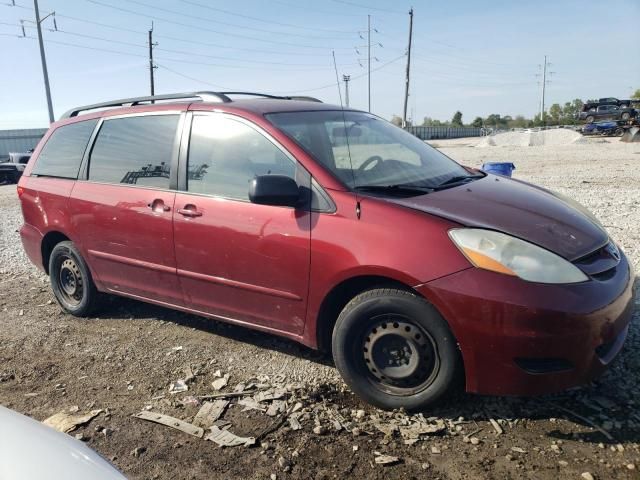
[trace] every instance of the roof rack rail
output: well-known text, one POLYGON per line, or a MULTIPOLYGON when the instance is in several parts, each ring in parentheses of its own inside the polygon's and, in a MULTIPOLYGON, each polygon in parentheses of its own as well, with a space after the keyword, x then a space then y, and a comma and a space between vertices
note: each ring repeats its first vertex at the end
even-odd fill
POLYGON ((251 92, 219 92, 220 94, 227 95, 239 95, 252 96, 263 97, 269 99, 287 100, 304 101, 310 101, 320 103, 322 103, 322 101, 314 97, 306 96, 280 96, 268 94, 259 93, 251 92))
POLYGON ((323 103, 322 100, 309 96, 289 96, 288 99, 299 101, 308 101, 312 102, 323 103))
POLYGON ((156 101, 198 98, 206 102, 219 102, 226 103, 231 102, 231 99, 222 93, 204 91, 200 92, 194 92, 170 94, 129 98, 93 104, 74 108, 64 113, 59 119, 64 119, 76 116, 82 112, 101 108, 118 107, 127 105, 132 106, 140 105, 142 103, 152 103, 156 101))
POLYGON ((229 95, 239 95, 263 97, 270 99, 289 100, 310 101, 322 103, 319 99, 313 97, 301 96, 280 96, 251 92, 220 92, 203 91, 199 92, 192 92, 160 95, 128 98, 93 104, 74 108, 64 113, 59 119, 64 119, 78 116, 82 112, 103 108, 127 106, 136 106, 145 103, 153 103, 157 101, 197 98, 204 102, 228 103, 232 101, 229 95))

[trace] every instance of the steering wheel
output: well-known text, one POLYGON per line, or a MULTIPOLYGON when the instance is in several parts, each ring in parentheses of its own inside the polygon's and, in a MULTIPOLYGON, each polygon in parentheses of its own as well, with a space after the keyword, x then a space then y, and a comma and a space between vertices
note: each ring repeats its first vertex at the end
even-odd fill
POLYGON ((377 166, 378 165, 384 161, 379 155, 375 155, 370 157, 366 160, 358 167, 358 171, 365 171, 369 165, 370 165, 375 162, 377 166))

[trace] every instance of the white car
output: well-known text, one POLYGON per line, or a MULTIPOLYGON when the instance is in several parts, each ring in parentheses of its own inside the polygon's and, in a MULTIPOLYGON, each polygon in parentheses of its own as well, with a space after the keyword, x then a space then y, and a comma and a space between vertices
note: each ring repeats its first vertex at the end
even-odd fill
POLYGON ((21 414, 0 406, 0 479, 5 480, 112 480, 126 480, 126 478, 104 459, 80 441, 57 431, 21 414))

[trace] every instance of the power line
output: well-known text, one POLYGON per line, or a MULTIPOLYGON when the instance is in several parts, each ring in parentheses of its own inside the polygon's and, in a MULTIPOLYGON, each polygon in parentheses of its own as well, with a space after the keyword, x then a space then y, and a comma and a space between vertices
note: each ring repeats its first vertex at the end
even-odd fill
MULTIPOLYGON (((258 17, 255 17, 230 11, 204 4, 191 0, 181 0, 182 2, 210 10, 224 13, 228 15, 234 16, 272 25, 277 25, 305 30, 306 31, 311 30, 322 31, 330 33, 343 33, 354 34, 350 31, 347 31, 328 29, 313 27, 306 25, 305 26, 279 22, 258 17)), ((245 29, 249 27, 241 27, 245 29)), ((135 0, 128 0, 133 1, 135 0)))
POLYGON ((178 76, 197 82, 217 88, 225 90, 231 90, 234 88, 219 85, 215 84, 196 78, 174 70, 170 68, 160 64, 156 63, 156 66, 160 68, 168 71, 178 76))
POLYGON ((370 11, 372 10, 377 11, 396 14, 403 14, 404 16, 404 12, 393 10, 375 7, 371 7, 370 5, 364 5, 344 0, 331 0, 334 2, 343 4, 353 6, 360 8, 364 8, 370 11))
MULTIPOLYGON (((303 90, 271 91, 272 94, 293 94, 313 92, 329 88, 335 88, 335 82, 333 82, 328 84, 303 90)), ((157 64, 159 67, 169 71, 179 76, 207 85, 213 86, 217 88, 230 89, 230 87, 225 87, 213 84, 207 81, 178 72, 160 64, 157 64)), ((378 71, 402 59, 406 55, 402 55, 387 62, 372 70, 373 71, 378 71)), ((356 76, 351 76, 350 80, 360 79, 366 76, 366 72, 356 76)))
MULTIPOLYGON (((182 38, 167 35, 155 34, 157 38, 172 40, 196 45, 200 45, 230 50, 245 51, 256 53, 268 54, 286 56, 320 56, 325 57, 326 53, 306 52, 296 52, 276 50, 265 50, 246 47, 232 46, 215 43, 198 41, 190 39, 182 38)), ((57 13, 56 17, 78 22, 131 33, 143 35, 147 35, 147 31, 138 30, 91 20, 63 14, 57 13)), ((12 6, 26 10, 34 11, 33 9, 19 4, 4 6, 12 6)))
MULTIPOLYGON (((310 67, 308 68, 298 68, 297 70, 303 71, 307 70, 311 71, 320 69, 324 70, 324 67, 320 67, 316 64, 306 63, 302 64, 287 62, 274 62, 254 60, 237 60, 240 62, 251 64, 249 65, 220 64, 219 66, 227 66, 233 68, 251 68, 251 65, 273 65, 287 67, 287 71, 293 67, 310 67)), ((139 48, 143 48, 147 49, 148 45, 129 42, 118 40, 113 40, 108 38, 68 31, 59 28, 56 32, 57 33, 79 37, 139 48)), ((228 61, 236 61, 227 57, 198 53, 180 50, 168 49, 157 47, 154 50, 170 53, 194 57, 200 57, 228 61)), ((20 27, 20 25, 0 21, 0 25, 20 27)), ((356 62, 349 64, 342 64, 339 66, 353 66, 358 64, 356 62)), ((26 25, 22 27, 31 29, 36 27, 26 25)), ((202 64, 202 62, 192 62, 196 64, 202 64)), ((78 44, 72 44, 74 47, 78 44)))
MULTIPOLYGON (((320 49, 325 50, 329 48, 328 46, 305 45, 297 43, 283 42, 275 40, 270 40, 247 36, 235 33, 223 32, 203 27, 197 25, 189 24, 161 17, 154 14, 148 14, 137 12, 136 11, 104 3, 97 0, 86 0, 87 2, 126 13, 146 18, 194 29, 205 31, 222 35, 246 39, 254 41, 279 45, 292 46, 301 48, 320 49)), ((348 50, 348 48, 340 48, 343 50, 348 50)))
POLYGON ((290 2, 282 0, 270 0, 273 2, 277 3, 291 7, 296 7, 302 9, 306 12, 315 12, 324 14, 337 16, 344 17, 346 16, 351 17, 361 17, 361 13, 344 13, 341 11, 331 11, 319 9, 306 5, 302 5, 294 1, 290 2))
MULTIPOLYGON (((282 35, 293 36, 305 38, 313 38, 326 40, 327 37, 312 36, 308 34, 302 33, 282 32, 275 30, 271 30, 226 22, 225 22, 208 17, 204 17, 201 15, 194 15, 153 5, 137 0, 126 0, 127 2, 160 11, 172 14, 207 22, 238 28, 245 30, 251 30, 264 33, 282 35)), ((220 9, 217 9, 193 2, 185 2, 205 8, 218 11, 220 9)), ((355 32, 346 32, 342 31, 332 33, 333 36, 336 33, 346 33, 351 35, 355 32)), ((286 24, 274 23, 278 25, 288 25, 286 24)), ((299 29, 303 27, 295 27, 299 29)))

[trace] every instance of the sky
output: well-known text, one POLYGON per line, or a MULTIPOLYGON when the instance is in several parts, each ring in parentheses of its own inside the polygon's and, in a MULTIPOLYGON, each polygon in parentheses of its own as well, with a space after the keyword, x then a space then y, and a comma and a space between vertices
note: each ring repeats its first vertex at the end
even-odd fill
MULTIPOLYGON (((439 0, 79 0, 39 0, 41 17, 55 10, 55 30, 52 16, 42 23, 55 117, 75 106, 128 97, 149 95, 148 30, 153 26, 156 94, 203 90, 229 90, 313 96, 330 103, 340 104, 332 55, 334 51, 339 78, 350 74, 350 107, 367 110, 367 15, 371 17, 371 112, 389 119, 403 111, 410 6, 414 7, 414 17, 408 116, 419 125, 425 116, 447 121, 459 109, 465 122, 491 114, 532 116, 539 110, 541 86, 538 74, 547 54, 551 73, 546 91, 546 106, 578 98, 627 97, 640 86, 640 55, 637 46, 640 0, 439 0)), ((32 0, 1 0, 0 9, 0 129, 47 127, 48 119, 32 0)), ((344 83, 339 84, 344 98, 344 83)))

